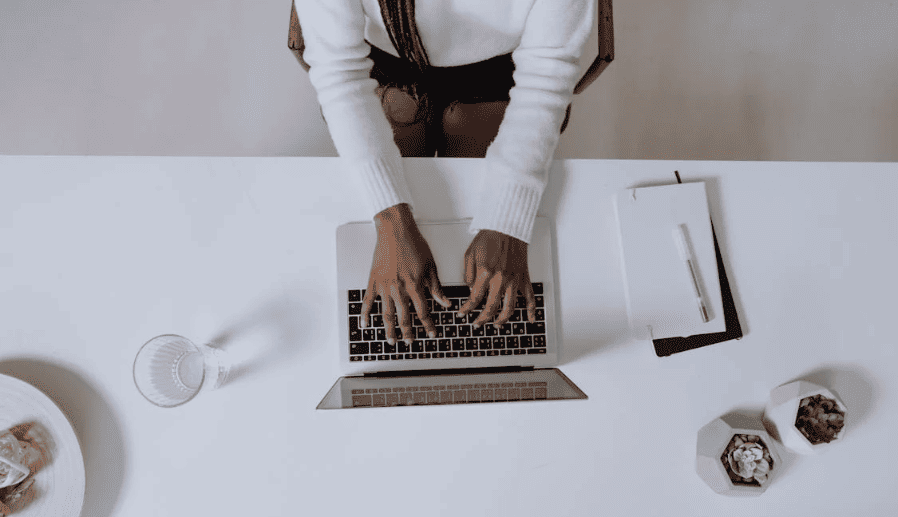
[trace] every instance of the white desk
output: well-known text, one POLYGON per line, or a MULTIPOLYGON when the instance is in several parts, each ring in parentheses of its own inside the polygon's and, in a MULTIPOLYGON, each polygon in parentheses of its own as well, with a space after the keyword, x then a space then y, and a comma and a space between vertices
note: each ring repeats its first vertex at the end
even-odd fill
MULTIPOLYGON (((897 457, 891 438, 898 427, 895 332, 898 250, 898 164, 850 164, 630 161, 569 161, 556 163, 540 212, 555 219, 563 371, 589 395, 588 400, 316 412, 315 406, 337 377, 335 226, 366 218, 367 209, 332 159, 278 158, 0 157, 0 371, 29 380, 51 396, 75 424, 87 464, 85 517, 199 515, 560 515, 885 515, 898 504, 890 473, 897 457), (676 168, 684 180, 708 180, 709 202, 746 338, 663 358, 656 357, 651 344, 628 339, 610 194, 620 187, 673 182, 676 168), (831 386, 849 407, 846 441, 818 457, 786 457, 784 472, 760 498, 738 499, 715 495, 694 472, 696 430, 734 408, 760 413, 771 388, 807 374, 831 386), (260 358, 245 376, 175 409, 159 409, 144 400, 133 385, 131 367, 136 350, 152 336, 175 332, 202 343, 225 333, 231 350, 258 351, 260 358)), ((470 216, 480 161, 411 159, 409 178, 420 219, 470 216)))

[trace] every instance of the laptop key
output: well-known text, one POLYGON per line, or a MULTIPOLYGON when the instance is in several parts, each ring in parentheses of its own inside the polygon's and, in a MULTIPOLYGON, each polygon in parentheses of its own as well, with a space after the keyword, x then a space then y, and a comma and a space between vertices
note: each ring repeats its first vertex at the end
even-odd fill
POLYGON ((537 321, 544 321, 545 319, 545 309, 543 308, 537 308, 535 312, 536 320, 537 321))
POLYGON ((349 335, 349 341, 353 342, 354 341, 362 341, 362 334, 361 330, 350 330, 349 335))
POLYGON ((542 295, 543 293, 543 283, 539 282, 535 283, 532 283, 532 285, 533 291, 535 295, 542 295))
POLYGON ((498 350, 488 350, 487 352, 487 356, 498 356, 500 351, 498 350))
POLYGON ((350 355, 360 355, 369 353, 369 344, 366 342, 362 342, 358 343, 350 343, 350 355))
POLYGON ((384 325, 383 316, 379 314, 375 315, 371 315, 371 326, 376 327, 384 327, 384 325))
POLYGON ((512 333, 515 335, 522 335, 526 334, 528 329, 527 324, 520 322, 522 323, 516 323, 512 324, 512 333))
POLYGON ((546 337, 543 335, 539 335, 537 336, 533 336, 533 342, 535 347, 540 347, 545 348, 546 346, 546 337))
POLYGON ((365 361, 371 361, 376 360, 376 356, 368 355, 364 355, 366 356, 363 356, 365 361))
POLYGON ((511 355, 513 354, 513 350, 509 349, 502 349, 504 350, 499 350, 500 354, 504 356, 507 355, 511 355))
POLYGON ((484 326, 480 326, 479 328, 473 328, 473 325, 471 328, 471 335, 473 336, 480 337, 485 336, 484 326))
POLYGON ((477 347, 481 350, 487 350, 492 348, 491 343, 492 345, 492 338, 486 337, 482 338, 479 338, 479 347, 477 347))
POLYGON ((472 357, 472 352, 468 351, 463 351, 465 352, 459 352, 461 358, 462 357, 472 357))
POLYGON ((415 359, 417 358, 417 354, 412 353, 410 354, 406 354, 404 355, 405 359, 415 359))
POLYGON ((442 327, 443 333, 445 337, 449 338, 453 338, 457 337, 457 327, 453 325, 448 326, 442 327))
POLYGON ((522 336, 519 338, 520 342, 520 347, 523 348, 532 348, 533 345, 532 336, 522 336))
POLYGON ((421 353, 419 354, 418 355, 418 359, 429 359, 431 358, 431 354, 429 353, 421 353))
POLYGON ((526 323, 526 334, 546 334, 545 323, 543 322, 538 322, 536 323, 526 323))
POLYGON ((457 351, 465 350, 465 339, 460 338, 456 338, 451 340, 452 348, 452 350, 457 351))
POLYGON ((485 335, 490 337, 498 335, 499 331, 495 325, 491 324, 487 324, 484 328, 485 332, 485 335))
POLYGON ((513 328, 512 324, 508 323, 504 323, 499 329, 499 335, 506 336, 512 335, 513 333, 513 328))
POLYGON ((457 313, 457 311, 453 312, 453 323, 457 325, 461 325, 469 323, 468 322, 468 316, 466 315, 461 315, 457 313))
POLYGON ((359 302, 363 299, 362 298, 361 290, 349 290, 348 293, 348 301, 351 302, 359 302))
POLYGON ((397 344, 398 352, 402 354, 404 354, 410 352, 410 346, 406 343, 403 341, 398 341, 397 344))
POLYGON ((533 349, 528 349, 527 352, 529 354, 545 354, 547 349, 543 348, 531 348, 533 349))
POLYGON ((519 338, 516 336, 511 336, 504 338, 506 346, 509 348, 518 348, 519 346, 519 338))
POLYGON ((458 336, 461 337, 470 337, 471 335, 472 327, 469 325, 460 325, 457 327, 458 331, 458 336))
POLYGON ((427 338, 427 333, 425 328, 420 326, 414 328, 415 336, 418 340, 427 338))
POLYGON ((383 343, 383 347, 384 353, 389 354, 395 354, 396 352, 396 346, 395 344, 391 345, 388 343, 383 343))
POLYGON ((475 350, 477 351, 473 351, 472 353, 474 357, 482 357, 486 355, 486 351, 480 350, 475 350))
POLYGON ((451 350, 451 340, 449 339, 439 339, 438 341, 437 339, 438 346, 438 350, 442 352, 448 351, 451 350))
POLYGON ((358 355, 356 355, 350 357, 350 361, 353 362, 358 361, 362 361, 362 356, 358 355))
POLYGON ((420 340, 414 340, 412 343, 411 347, 412 349, 412 353, 418 353, 423 352, 423 342, 420 340))
POLYGON ((386 336, 385 329, 383 328, 380 328, 376 329, 376 339, 380 341, 386 341, 386 336))
POLYGON ((425 351, 428 352, 436 352, 437 350, 437 341, 433 339, 427 339, 425 340, 424 341, 425 347, 425 351))
POLYGON ((528 350, 522 349, 514 349, 513 351, 514 355, 525 355, 527 351, 528 350))
POLYGON ((440 315, 440 320, 439 324, 444 325, 450 325, 454 324, 454 312, 441 312, 440 315))
POLYGON ((442 286, 443 293, 446 297, 450 298, 467 298, 470 294, 470 289, 465 285, 451 285, 449 286, 442 286))
POLYGON ((465 338, 465 349, 468 350, 476 350, 478 347, 478 338, 465 338))
POLYGON ((540 295, 536 295, 535 298, 536 303, 536 307, 544 307, 544 297, 540 295))
POLYGON ((350 303, 349 306, 349 314, 352 315, 357 315, 361 314, 362 304, 360 303, 350 303))
POLYGON ((393 360, 401 360, 403 359, 403 355, 401 354, 395 354, 391 356, 392 361, 393 360))
POLYGON ((383 352, 383 343, 381 342, 372 342, 370 346, 370 353, 375 354, 382 354, 383 352))
POLYGON ((456 358, 460 356, 458 354, 461 352, 447 352, 446 355, 447 358, 456 358))
POLYGON ((379 355, 378 358, 378 360, 390 360, 390 356, 386 355, 379 355))
POLYGON ((508 339, 509 338, 501 337, 495 337, 493 338, 492 339, 492 348, 495 349, 501 349, 505 348, 506 344, 506 339, 508 339))
POLYGON ((362 330, 362 337, 363 337, 365 341, 374 341, 376 338, 376 334, 375 329, 369 328, 367 328, 362 330))

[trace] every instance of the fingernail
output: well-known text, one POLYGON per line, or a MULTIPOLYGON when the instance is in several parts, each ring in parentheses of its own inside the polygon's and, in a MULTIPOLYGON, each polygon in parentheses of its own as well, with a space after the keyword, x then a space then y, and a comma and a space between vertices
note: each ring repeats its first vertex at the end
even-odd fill
POLYGON ((388 338, 387 341, 387 343, 391 345, 395 345, 396 344, 396 340, 393 338, 388 338))
POLYGON ((413 341, 412 339, 405 339, 404 341, 407 345, 411 345, 413 341))
POLYGON ((434 338, 435 338, 435 332, 431 331, 429 333, 428 331, 428 335, 431 339, 434 338))

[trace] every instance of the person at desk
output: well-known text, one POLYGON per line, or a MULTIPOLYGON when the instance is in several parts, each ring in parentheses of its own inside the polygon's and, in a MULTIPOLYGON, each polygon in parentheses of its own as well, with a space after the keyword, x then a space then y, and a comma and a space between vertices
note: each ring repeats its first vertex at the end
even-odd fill
POLYGON ((486 163, 479 204, 470 226, 474 239, 464 254, 465 278, 472 294, 458 312, 465 315, 486 299, 485 308, 473 324, 479 327, 494 318, 502 301, 505 306, 493 323, 498 326, 509 320, 519 290, 527 301, 529 321, 535 321, 535 304, 527 264, 527 248, 551 161, 579 74, 579 59, 595 21, 596 0, 297 0, 296 6, 305 45, 304 57, 336 150, 366 188, 373 205, 377 240, 361 321, 365 325, 376 296, 381 296, 387 341, 394 344, 397 317, 404 340, 413 340, 409 299, 419 318, 430 336, 435 330, 426 305, 426 291, 441 305, 448 307, 430 248, 412 218, 413 203, 405 180, 401 156, 483 157, 486 163))

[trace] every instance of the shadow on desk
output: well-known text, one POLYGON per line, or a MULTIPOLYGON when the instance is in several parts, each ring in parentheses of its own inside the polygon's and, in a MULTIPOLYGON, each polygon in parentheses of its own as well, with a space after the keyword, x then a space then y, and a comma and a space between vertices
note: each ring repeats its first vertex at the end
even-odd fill
POLYGON ((209 342, 210 346, 224 350, 238 357, 231 369, 225 384, 229 385, 261 373, 270 366, 282 363, 299 352, 300 343, 316 341, 306 334, 318 326, 303 320, 303 315, 316 314, 311 308, 305 308, 300 300, 309 300, 300 290, 283 293, 232 321, 228 327, 221 331, 209 342), (252 348, 252 353, 247 353, 246 348, 252 348))
POLYGON ((85 379, 78 374, 63 367, 37 359, 21 358, 0 361, 0 372, 27 382, 43 392, 58 406, 72 424, 81 446, 85 467, 85 492, 82 516, 107 517, 112 514, 120 494, 126 468, 126 458, 122 429, 118 417, 102 395, 85 379))

